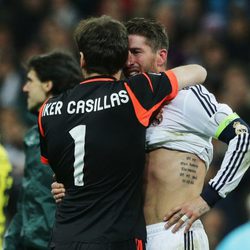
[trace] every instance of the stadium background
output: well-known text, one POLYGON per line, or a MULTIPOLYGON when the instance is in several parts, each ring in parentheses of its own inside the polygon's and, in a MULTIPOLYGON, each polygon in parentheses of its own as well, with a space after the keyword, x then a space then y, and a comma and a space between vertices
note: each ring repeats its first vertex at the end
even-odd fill
MULTIPOLYGON (((13 167, 14 186, 11 191, 9 204, 7 209, 8 221, 15 212, 17 198, 24 167, 24 156, 22 139, 25 132, 37 119, 26 111, 26 98, 22 91, 22 86, 25 80, 25 73, 23 65, 30 56, 50 51, 56 48, 67 49, 74 51, 72 40, 72 32, 76 24, 80 19, 94 15, 106 14, 120 20, 125 21, 134 16, 151 17, 156 19, 165 25, 170 39, 170 47, 167 66, 172 67, 189 63, 198 63, 204 66, 208 72, 206 87, 214 93, 219 101, 227 103, 245 120, 250 124, 250 13, 250 1, 246 0, 90 0, 0 0, 0 128, 1 142, 7 150, 13 167)), ((237 190, 229 195, 227 199, 218 203, 215 208, 202 218, 210 241, 212 250, 229 231, 248 220, 245 202, 246 197, 250 192, 250 170, 248 170, 237 190)), ((207 177, 208 180, 219 167, 226 148, 222 143, 214 142, 215 150, 214 158, 207 177)))

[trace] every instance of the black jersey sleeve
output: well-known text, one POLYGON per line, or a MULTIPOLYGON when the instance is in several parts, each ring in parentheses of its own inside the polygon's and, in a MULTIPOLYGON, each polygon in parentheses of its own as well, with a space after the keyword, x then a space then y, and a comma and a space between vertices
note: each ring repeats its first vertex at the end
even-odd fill
POLYGON ((178 83, 176 77, 172 71, 168 69, 168 71, 160 73, 146 73, 140 74, 130 78, 126 80, 125 86, 129 95, 131 99, 138 119, 144 126, 148 126, 151 118, 154 113, 164 104, 171 100, 177 95, 178 91, 178 83))

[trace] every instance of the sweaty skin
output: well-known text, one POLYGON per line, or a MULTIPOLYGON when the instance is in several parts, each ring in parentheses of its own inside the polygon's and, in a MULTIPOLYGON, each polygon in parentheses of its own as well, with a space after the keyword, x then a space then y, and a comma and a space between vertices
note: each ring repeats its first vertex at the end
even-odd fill
POLYGON ((147 154, 147 160, 144 177, 144 212, 147 225, 162 222, 165 214, 170 212, 172 208, 197 197, 201 193, 206 173, 206 168, 204 162, 195 155, 189 153, 165 149, 157 149, 147 154))

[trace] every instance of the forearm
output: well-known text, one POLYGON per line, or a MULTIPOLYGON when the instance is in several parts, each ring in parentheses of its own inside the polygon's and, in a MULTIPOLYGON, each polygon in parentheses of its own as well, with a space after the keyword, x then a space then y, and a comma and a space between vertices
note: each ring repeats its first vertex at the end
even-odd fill
POLYGON ((205 68, 197 64, 192 64, 190 65, 182 66, 171 69, 172 71, 175 75, 177 79, 179 87, 179 89, 193 85, 197 84, 201 84, 204 83, 205 80, 207 75, 207 72, 205 68))
POLYGON ((233 139, 229 143, 227 152, 226 153, 221 166, 219 170, 214 178, 210 180, 207 186, 203 191, 201 195, 202 197, 208 204, 211 208, 219 199, 224 198, 237 187, 245 173, 249 167, 250 159, 250 133, 244 133, 237 136, 233 139))

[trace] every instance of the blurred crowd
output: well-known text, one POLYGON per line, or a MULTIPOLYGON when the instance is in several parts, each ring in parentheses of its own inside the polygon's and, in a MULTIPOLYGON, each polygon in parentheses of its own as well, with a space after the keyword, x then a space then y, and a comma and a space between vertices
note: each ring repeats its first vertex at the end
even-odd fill
MULTIPOLYGON (((9 220, 15 211, 17 198, 24 167, 23 136, 25 132, 37 120, 26 109, 26 98, 22 91, 22 86, 25 80, 25 63, 30 56, 50 51, 56 48, 66 49, 76 53, 72 39, 72 33, 76 24, 80 19, 95 15, 106 14, 120 20, 125 21, 132 17, 138 16, 154 18, 164 24, 170 39, 170 46, 168 60, 168 68, 189 63, 197 63, 203 65, 208 70, 208 76, 205 85, 209 90, 213 92, 219 101, 227 103, 250 125, 250 1, 246 0, 90 0, 0 0, 0 138, 9 155, 13 168, 14 185, 11 192, 8 210, 9 220)), ((238 188, 224 200, 218 203, 215 208, 202 218, 211 244, 212 250, 229 231, 248 220, 245 205, 245 199, 250 190, 250 171, 248 170, 238 188)), ((226 148, 222 143, 214 142, 214 159, 208 173, 207 179, 211 178, 219 167, 226 148)))

